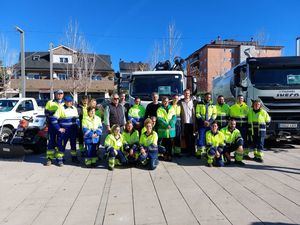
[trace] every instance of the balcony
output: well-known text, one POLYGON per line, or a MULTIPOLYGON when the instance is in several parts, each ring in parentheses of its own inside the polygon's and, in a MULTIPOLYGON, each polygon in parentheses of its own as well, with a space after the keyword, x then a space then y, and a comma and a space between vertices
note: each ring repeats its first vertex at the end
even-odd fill
MULTIPOLYGON (((50 91, 50 80, 46 79, 41 79, 31 80, 27 79, 26 82, 26 91, 35 92, 45 92, 50 91)), ((114 90, 114 83, 112 80, 104 79, 102 80, 92 80, 88 89, 89 92, 103 92, 111 90, 114 90)), ((54 80, 53 83, 54 90, 61 89, 65 91, 72 91, 73 84, 73 80, 54 80)), ((11 87, 12 89, 16 89, 20 88, 21 83, 21 79, 12 79, 11 82, 11 87)), ((77 89, 82 89, 83 91, 84 84, 80 84, 79 82, 75 85, 81 87, 77 89)))

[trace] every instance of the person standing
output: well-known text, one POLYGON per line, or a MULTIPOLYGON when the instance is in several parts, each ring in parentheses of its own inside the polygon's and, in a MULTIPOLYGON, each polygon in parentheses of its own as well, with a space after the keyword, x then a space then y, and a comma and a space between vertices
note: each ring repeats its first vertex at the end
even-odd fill
POLYGON ((224 166, 223 157, 223 149, 225 145, 225 138, 223 133, 218 130, 218 126, 216 121, 211 124, 211 130, 207 131, 206 134, 206 138, 207 158, 207 165, 208 167, 212 167, 214 162, 217 167, 221 167, 224 166))
POLYGON ((120 126, 121 130, 123 130, 123 128, 126 122, 124 110, 124 108, 123 106, 119 104, 119 95, 115 93, 115 94, 112 95, 112 99, 110 104, 106 107, 104 117, 104 123, 106 126, 108 132, 112 131, 111 130, 111 127, 116 124, 120 126))
POLYGON ((196 130, 196 126, 195 111, 196 101, 193 101, 191 97, 191 93, 190 89, 185 89, 184 92, 184 99, 183 99, 179 101, 179 106, 181 107, 181 111, 180 118, 181 116, 182 134, 182 142, 184 142, 185 147, 188 154, 190 155, 194 155, 195 153, 195 138, 194 134, 196 130))
POLYGON ((243 150, 244 148, 244 159, 248 160, 251 159, 248 155, 249 154, 248 143, 248 129, 247 118, 249 110, 249 108, 245 102, 244 103, 244 99, 243 95, 238 95, 236 103, 230 107, 229 111, 229 115, 230 119, 234 119, 236 122, 236 127, 241 133, 242 137, 244 141, 243 150))
POLYGON ((145 115, 145 119, 150 118, 153 116, 157 117, 157 109, 162 105, 158 102, 159 98, 159 94, 157 92, 153 92, 152 95, 152 102, 147 105, 145 115))
POLYGON ((176 123, 176 113, 174 108, 170 105, 169 104, 169 98, 164 96, 162 99, 162 106, 158 108, 157 113, 157 125, 158 123, 157 131, 160 144, 166 148, 166 154, 165 156, 167 161, 172 161, 172 153, 173 139, 176 135, 175 125, 176 123))
POLYGON ((83 95, 80 102, 77 106, 77 108, 79 116, 80 126, 78 132, 78 133, 79 150, 81 154, 83 157, 85 153, 84 142, 82 127, 82 124, 83 118, 87 116, 87 109, 89 101, 88 97, 87 95, 83 95))
POLYGON ((225 139, 225 144, 223 154, 225 156, 225 160, 226 160, 225 164, 228 165, 231 163, 231 155, 230 157, 231 152, 235 152, 235 164, 242 165, 246 165, 242 162, 243 158, 243 140, 239 130, 237 129, 236 128, 236 122, 234 119, 230 119, 228 125, 220 130, 224 135, 225 139))
POLYGON ((230 107, 229 105, 225 103, 224 97, 221 95, 219 95, 217 99, 217 102, 216 107, 217 113, 216 122, 217 122, 220 129, 227 126, 229 117, 229 111, 230 107))
POLYGON ((264 143, 266 135, 266 129, 269 124, 271 120, 270 116, 269 115, 265 110, 261 108, 261 104, 260 100, 254 100, 253 105, 248 114, 248 119, 249 135, 251 139, 252 146, 250 147, 253 149, 254 155, 254 160, 258 162, 263 162, 263 157, 264 143))
POLYGON ((123 92, 121 92, 119 98, 120 96, 120 100, 119 102, 124 108, 124 110, 126 121, 128 120, 128 112, 130 108, 130 104, 127 102, 126 101, 126 94, 123 92))
POLYGON ((177 94, 175 94, 172 99, 172 101, 171 106, 174 108, 176 117, 175 133, 176 133, 175 135, 173 147, 174 149, 174 156, 180 157, 181 155, 180 139, 181 135, 181 118, 180 116, 181 112, 181 108, 179 104, 178 105, 179 99, 179 95, 177 94))
POLYGON ((143 125, 145 114, 145 108, 139 103, 141 103, 141 99, 138 97, 136 97, 134 101, 134 105, 129 109, 128 114, 128 120, 132 121, 132 123, 135 129, 139 131, 141 130, 143 125))
POLYGON ((85 165, 88 167, 95 167, 98 159, 97 154, 98 145, 100 138, 102 134, 102 123, 100 117, 96 116, 95 113, 95 108, 88 105, 87 110, 87 116, 84 117, 82 121, 82 128, 83 134, 86 150, 85 165))
POLYGON ((64 104, 64 99, 63 101, 64 93, 62 90, 57 90, 55 93, 55 99, 51 100, 50 100, 46 103, 45 110, 45 115, 47 120, 48 128, 48 142, 46 154, 46 166, 50 166, 55 158, 56 151, 57 147, 57 134, 58 134, 55 128, 52 124, 51 122, 51 118, 60 106, 64 104))
POLYGON ((64 99, 65 102, 63 106, 59 107, 51 119, 52 124, 55 128, 58 133, 57 143, 58 145, 58 151, 56 155, 57 160, 59 166, 63 166, 65 148, 68 141, 70 140, 71 150, 72 162, 79 163, 79 161, 77 157, 76 146, 76 141, 77 133, 79 125, 79 117, 78 113, 77 108, 73 106, 73 98, 70 96, 66 96, 64 99))
POLYGON ((199 134, 198 140, 196 154, 195 154, 197 158, 201 158, 201 155, 205 153, 205 147, 206 145, 205 141, 206 139, 205 135, 208 130, 210 130, 210 125, 211 127, 212 122, 214 122, 217 116, 217 113, 216 106, 212 104, 211 98, 211 94, 209 93, 205 93, 203 101, 200 102, 202 103, 198 103, 196 107, 196 116, 198 128, 198 136, 199 134))

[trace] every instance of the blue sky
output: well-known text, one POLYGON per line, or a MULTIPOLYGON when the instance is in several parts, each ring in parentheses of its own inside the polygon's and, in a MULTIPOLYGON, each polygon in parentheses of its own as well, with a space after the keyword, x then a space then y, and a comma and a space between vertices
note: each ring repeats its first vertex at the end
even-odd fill
POLYGON ((14 29, 15 24, 26 31, 26 51, 47 51, 50 41, 57 45, 64 39, 64 32, 70 20, 78 20, 79 28, 94 51, 99 54, 107 54, 111 55, 114 70, 118 70, 119 58, 128 61, 145 61, 149 60, 155 42, 160 42, 167 37, 167 28, 169 23, 175 23, 177 31, 182 35, 180 56, 186 57, 193 52, 219 35, 224 39, 248 40, 260 33, 264 33, 266 44, 271 45, 284 45, 284 55, 295 55, 295 38, 300 35, 300 0, 280 0, 224 1, 220 0, 208 1, 192 0, 178 1, 138 0, 116 1, 86 0, 58 1, 13 0, 9 1, 5 0, 1 2, 0 25, 0 33, 8 39, 10 51, 20 52, 19 34, 14 29))

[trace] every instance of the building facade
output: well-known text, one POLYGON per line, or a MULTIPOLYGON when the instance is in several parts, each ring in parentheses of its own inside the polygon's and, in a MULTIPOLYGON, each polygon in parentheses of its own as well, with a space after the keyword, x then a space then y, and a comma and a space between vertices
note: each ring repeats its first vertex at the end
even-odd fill
POLYGON ((198 89, 201 93, 208 92, 212 90, 212 81, 214 77, 219 76, 225 73, 238 64, 243 61, 249 56, 256 57, 268 57, 281 56, 283 46, 263 46, 252 40, 248 41, 222 40, 219 37, 217 40, 213 41, 209 44, 206 44, 186 58, 187 64, 187 76, 196 76, 198 89))
POLYGON ((120 76, 117 81, 118 91, 121 92, 128 92, 129 87, 130 77, 131 73, 137 71, 146 71, 150 69, 149 66, 149 64, 141 62, 127 62, 120 60, 119 64, 120 76))
MULTIPOLYGON (((112 66, 110 55, 104 55, 85 53, 80 53, 65 46, 61 45, 53 49, 53 58, 52 62, 53 68, 53 90, 62 89, 67 93, 71 93, 76 98, 81 95, 87 93, 93 97, 102 97, 106 93, 114 91, 114 80, 113 82, 114 73, 112 66)), ((41 99, 50 99, 50 93, 51 84, 50 75, 50 51, 45 52, 25 52, 25 65, 26 87, 26 96, 41 99)), ((16 66, 16 71, 14 76, 11 80, 11 88, 16 89, 20 89, 21 79, 20 62, 16 66)))

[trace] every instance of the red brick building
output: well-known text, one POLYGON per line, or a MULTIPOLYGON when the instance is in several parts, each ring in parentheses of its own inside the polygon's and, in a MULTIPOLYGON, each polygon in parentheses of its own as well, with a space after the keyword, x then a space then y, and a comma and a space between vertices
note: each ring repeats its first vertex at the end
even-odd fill
POLYGON ((221 41, 219 37, 218 40, 213 41, 209 44, 206 44, 186 58, 187 64, 187 75, 197 77, 198 87, 199 92, 204 92, 211 91, 212 87, 212 78, 223 74, 238 64, 246 59, 249 53, 252 57, 264 57, 281 56, 283 46, 263 46, 252 40, 248 41, 222 40, 221 41))

